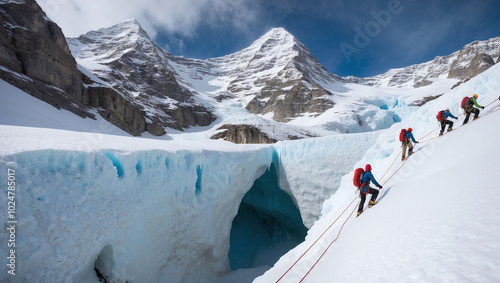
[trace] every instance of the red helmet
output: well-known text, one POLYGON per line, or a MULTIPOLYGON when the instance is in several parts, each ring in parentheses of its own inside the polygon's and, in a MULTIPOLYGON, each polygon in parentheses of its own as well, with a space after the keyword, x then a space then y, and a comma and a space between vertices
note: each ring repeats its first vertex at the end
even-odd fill
POLYGON ((366 170, 367 172, 372 170, 371 165, 370 164, 366 164, 365 168, 365 172, 366 170))
POLYGON ((412 128, 407 128, 409 129, 406 131, 411 132, 414 130, 412 128))

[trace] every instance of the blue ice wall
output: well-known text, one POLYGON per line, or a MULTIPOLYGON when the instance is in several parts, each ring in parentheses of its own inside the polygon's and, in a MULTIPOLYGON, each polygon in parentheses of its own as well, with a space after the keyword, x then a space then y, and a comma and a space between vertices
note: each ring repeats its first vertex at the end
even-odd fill
POLYGON ((229 259, 232 270, 256 267, 264 265, 272 266, 282 255, 304 240, 308 230, 304 225, 299 211, 291 197, 278 187, 278 176, 273 163, 268 170, 259 178, 255 181, 252 187, 243 198, 237 214, 233 221, 231 229, 229 259))

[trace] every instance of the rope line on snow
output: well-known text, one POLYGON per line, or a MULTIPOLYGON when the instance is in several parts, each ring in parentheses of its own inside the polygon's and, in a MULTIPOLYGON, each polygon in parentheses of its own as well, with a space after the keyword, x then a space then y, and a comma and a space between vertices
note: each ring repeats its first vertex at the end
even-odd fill
POLYGON ((276 282, 276 283, 280 281, 298 262, 319 240, 340 218, 354 202, 357 198, 357 197, 353 199, 353 200, 344 210, 330 225, 316 240, 290 267, 276 282))
MULTIPOLYGON (((486 107, 487 107, 492 104, 498 100, 500 100, 500 99, 496 99, 492 101, 492 102, 485 106, 486 107)), ((499 96, 499 98, 500 98, 500 97, 499 96)))
MULTIPOLYGON (((288 269, 276 282, 276 283, 280 281, 302 258, 324 235, 340 218, 343 215, 356 199, 356 197, 344 210, 330 225, 315 241, 288 269)), ((359 201, 349 216, 344 222, 341 227, 338 233, 336 238, 331 242, 320 256, 306 274, 302 278, 299 282, 300 283, 304 280, 321 259, 326 253, 330 247, 339 237, 344 227, 347 222, 351 217, 359 204, 359 201)), ((385 185, 389 180, 393 178, 406 163, 408 159, 405 159, 401 166, 381 185, 385 185)), ((384 174, 381 179, 383 179, 392 166, 393 166, 399 155, 397 155, 396 158, 389 167, 384 174)), ((496 109, 496 110, 486 113, 483 117, 498 111, 500 110, 500 108, 496 109)), ((419 142, 420 143, 427 142, 435 139, 440 136, 419 142)), ((421 138, 426 137, 436 130, 440 128, 439 126, 438 128, 433 130, 421 138)), ((490 103, 486 107, 494 103, 498 99, 496 99, 490 103)), ((457 118, 463 115, 464 114, 460 114, 457 118)))
POLYGON ((408 159, 405 159, 401 166, 382 184, 382 186, 386 184, 392 177, 394 177, 395 174, 404 166, 408 159))
MULTIPOLYGON (((333 243, 338 239, 341 233, 343 228, 347 222, 351 217, 356 210, 357 205, 356 207, 355 205, 354 209, 349 216, 344 222, 341 227, 338 233, 336 238, 332 241, 331 242, 320 256, 309 270, 302 278, 299 282, 300 283, 305 279, 308 275, 321 259, 325 254, 333 243)), ((358 204, 359 206, 359 201, 358 204)))
POLYGON ((402 149, 398 155, 396 155, 396 157, 392 163, 380 179, 381 180, 382 180, 392 167, 400 155, 401 155, 402 151, 402 149))

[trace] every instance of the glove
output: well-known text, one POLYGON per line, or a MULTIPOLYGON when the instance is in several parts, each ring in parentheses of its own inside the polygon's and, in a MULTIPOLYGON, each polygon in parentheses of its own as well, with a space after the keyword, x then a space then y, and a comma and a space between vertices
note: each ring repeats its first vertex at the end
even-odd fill
POLYGON ((415 144, 416 142, 416 144, 420 142, 416 141, 415 144))
POLYGON ((383 187, 382 186, 378 186, 378 188, 382 189, 383 187))
POLYGON ((485 109, 485 107, 483 106, 480 108, 485 109))

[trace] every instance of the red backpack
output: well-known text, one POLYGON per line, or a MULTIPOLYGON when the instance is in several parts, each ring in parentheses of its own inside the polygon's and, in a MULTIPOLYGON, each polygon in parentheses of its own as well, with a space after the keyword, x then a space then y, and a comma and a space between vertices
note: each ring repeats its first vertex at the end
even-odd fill
POLYGON ((436 117, 438 121, 441 121, 439 122, 443 121, 444 117, 443 119, 443 110, 439 111, 436 117))
POLYGON ((355 171, 353 181, 354 186, 359 187, 361 184, 361 180, 363 176, 364 172, 363 168, 357 168, 355 171))
POLYGON ((401 142, 404 142, 405 141, 406 129, 402 129, 400 133, 400 134, 399 138, 401 142))
POLYGON ((469 100, 469 97, 464 97, 461 103, 461 108, 465 109, 466 102, 469 100))

